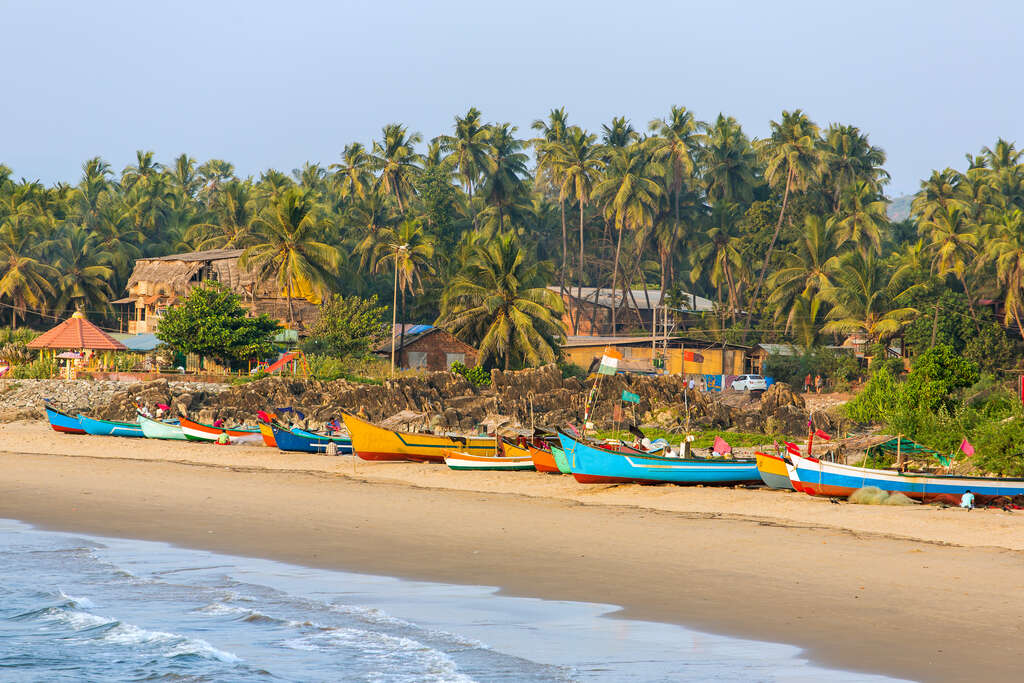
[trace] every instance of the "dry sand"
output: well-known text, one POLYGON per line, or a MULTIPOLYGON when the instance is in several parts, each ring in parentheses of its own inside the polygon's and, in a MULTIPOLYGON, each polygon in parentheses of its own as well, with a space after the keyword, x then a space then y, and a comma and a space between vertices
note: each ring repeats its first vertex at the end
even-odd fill
POLYGON ((438 465, 370 463, 350 458, 282 454, 272 449, 60 435, 37 423, 0 424, 0 516, 68 530, 166 541, 180 545, 317 566, 440 581, 501 586, 508 594, 618 604, 625 616, 674 622, 707 630, 803 646, 815 659, 846 669, 880 672, 920 680, 1016 679, 1023 651, 1024 512, 840 505, 794 493, 734 488, 655 486, 582 486, 569 477, 534 473, 452 472, 438 465))

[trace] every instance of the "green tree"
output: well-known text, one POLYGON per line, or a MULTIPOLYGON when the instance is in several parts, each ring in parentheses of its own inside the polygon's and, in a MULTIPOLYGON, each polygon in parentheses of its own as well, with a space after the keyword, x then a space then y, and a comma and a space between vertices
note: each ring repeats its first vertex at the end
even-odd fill
POLYGON ((385 126, 382 131, 382 140, 373 142, 373 164, 379 172, 377 186, 395 199, 400 212, 404 212, 406 205, 415 192, 414 180, 420 172, 421 156, 415 152, 415 146, 423 141, 420 133, 408 133, 406 127, 400 124, 394 123, 385 126))
POLYGON ((356 356, 361 357, 368 354, 373 343, 387 337, 388 327, 385 321, 386 310, 378 304, 376 295, 366 299, 356 296, 344 297, 335 293, 321 304, 319 320, 312 327, 309 338, 304 344, 304 349, 308 352, 320 353, 338 357, 356 356))
POLYGON ((267 357, 273 350, 272 338, 280 331, 278 322, 265 315, 247 317, 246 311, 240 304, 239 297, 218 283, 211 283, 193 289, 181 304, 168 309, 158 324, 156 337, 179 353, 193 353, 226 361, 240 361, 267 357))
POLYGON ((775 313, 776 318, 784 317, 787 332, 799 324, 809 313, 812 301, 820 300, 820 293, 833 287, 832 276, 838 267, 839 263, 834 237, 835 223, 833 219, 823 219, 817 216, 806 216, 802 231, 784 255, 781 267, 771 275, 768 281, 768 305, 775 313))
POLYGON ((462 271, 446 285, 442 298, 441 316, 436 323, 452 332, 456 337, 479 348, 481 365, 499 365, 506 370, 527 365, 534 366, 555 361, 559 344, 565 336, 559 315, 563 310, 563 303, 558 295, 547 288, 552 274, 549 262, 535 262, 525 253, 514 233, 505 233, 474 247, 462 271))
POLYGON ((705 128, 704 145, 700 147, 698 157, 708 199, 714 203, 723 202, 730 202, 745 206, 750 204, 754 198, 754 189, 757 184, 757 163, 756 154, 738 122, 734 118, 719 114, 714 124, 705 128))
POLYGON ((489 158, 493 153, 489 140, 492 133, 491 129, 484 124, 481 112, 475 107, 471 107, 463 117, 455 117, 454 134, 438 136, 437 140, 440 144, 442 150, 450 155, 467 192, 469 199, 472 200, 474 188, 483 170, 488 166, 489 158))
POLYGON ((70 308, 93 313, 107 313, 110 307, 109 302, 114 296, 110 284, 115 272, 108 265, 113 255, 103 249, 96 234, 78 226, 68 226, 53 246, 57 256, 54 266, 59 275, 55 283, 56 297, 54 308, 55 312, 62 312, 70 308))

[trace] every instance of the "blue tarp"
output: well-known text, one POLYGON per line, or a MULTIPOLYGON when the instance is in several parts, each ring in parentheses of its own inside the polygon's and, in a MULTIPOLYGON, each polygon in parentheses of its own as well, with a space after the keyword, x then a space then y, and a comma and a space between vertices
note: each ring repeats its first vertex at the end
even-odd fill
POLYGON ((131 335, 123 334, 112 334, 112 336, 123 344, 129 351, 138 352, 146 352, 154 350, 161 343, 154 333, 146 333, 142 334, 131 335))

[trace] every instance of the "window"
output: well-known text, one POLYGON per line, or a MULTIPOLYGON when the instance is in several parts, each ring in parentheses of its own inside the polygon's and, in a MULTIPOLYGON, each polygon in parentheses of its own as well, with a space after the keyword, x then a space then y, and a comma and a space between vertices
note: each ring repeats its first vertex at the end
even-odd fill
POLYGON ((446 353, 446 368, 450 368, 452 364, 457 362, 464 364, 465 362, 465 353, 446 353))
POLYGON ((408 366, 411 369, 425 369, 427 366, 427 352, 423 351, 406 351, 408 366))

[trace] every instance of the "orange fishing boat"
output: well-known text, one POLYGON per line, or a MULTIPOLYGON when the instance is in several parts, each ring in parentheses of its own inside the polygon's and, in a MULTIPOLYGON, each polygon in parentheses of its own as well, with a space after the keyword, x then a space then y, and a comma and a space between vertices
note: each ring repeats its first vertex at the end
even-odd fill
POLYGON ((546 450, 530 445, 528 449, 530 455, 538 472, 560 474, 561 472, 555 461, 554 456, 550 451, 546 450))

